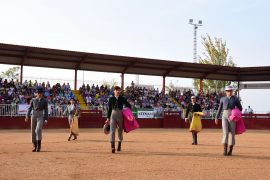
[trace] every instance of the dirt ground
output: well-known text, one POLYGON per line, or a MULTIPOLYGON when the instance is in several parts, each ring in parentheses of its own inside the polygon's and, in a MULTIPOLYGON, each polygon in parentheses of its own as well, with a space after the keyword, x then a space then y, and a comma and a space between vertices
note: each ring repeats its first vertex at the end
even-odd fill
POLYGON ((270 131, 262 131, 248 130, 245 134, 237 136, 236 141, 237 145, 231 157, 226 157, 222 156, 223 148, 220 143, 221 137, 221 129, 215 130, 205 129, 199 135, 199 145, 195 146, 191 144, 191 135, 186 129, 140 129, 128 134, 124 134, 123 151, 121 153, 111 154, 107 136, 103 134, 101 129, 82 129, 77 140, 68 142, 67 139, 68 135, 67 130, 63 129, 52 130, 46 129, 43 132, 43 136, 42 153, 31 153, 32 145, 30 142, 30 134, 29 130, 0 130, 0 179, 91 179, 270 179, 270 131))

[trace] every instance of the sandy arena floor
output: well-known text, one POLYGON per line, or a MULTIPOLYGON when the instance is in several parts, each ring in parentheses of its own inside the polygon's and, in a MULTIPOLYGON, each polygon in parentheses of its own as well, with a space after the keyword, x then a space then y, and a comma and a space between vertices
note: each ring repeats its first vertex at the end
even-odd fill
POLYGON ((82 129, 78 140, 67 142, 68 135, 67 130, 62 129, 56 130, 49 130, 45 129, 43 133, 42 153, 31 153, 32 145, 30 142, 30 134, 29 130, 0 130, 0 179, 75 179, 239 179, 270 179, 270 131, 258 131, 250 130, 244 134, 237 137, 237 145, 231 157, 226 157, 222 156, 223 147, 220 144, 221 134, 221 130, 215 130, 205 129, 199 136, 199 145, 195 146, 191 145, 191 134, 183 129, 141 129, 124 135, 123 151, 121 153, 111 154, 107 136, 103 134, 101 129, 82 129))

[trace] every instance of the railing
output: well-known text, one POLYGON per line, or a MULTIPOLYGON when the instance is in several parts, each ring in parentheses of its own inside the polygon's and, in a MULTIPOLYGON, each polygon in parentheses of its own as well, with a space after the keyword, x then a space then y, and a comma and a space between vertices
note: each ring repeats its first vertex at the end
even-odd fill
MULTIPOLYGON (((26 116, 29 105, 25 104, 14 105, 8 104, 0 104, 0 116, 26 116)), ((133 112, 136 118, 163 118, 164 115, 164 111, 177 111, 174 109, 165 109, 157 108, 154 108, 150 109, 133 109, 133 112)), ((54 117, 59 117, 63 116, 63 113, 67 105, 49 105, 48 110, 48 112, 49 116, 54 117)), ((102 111, 102 115, 103 117, 107 117, 108 108, 105 106, 88 106, 85 108, 80 108, 83 109, 94 110, 98 110, 102 111)))
POLYGON ((10 117, 14 116, 18 116, 19 114, 18 105, 14 104, 0 104, 0 116, 12 116, 10 117))
MULTIPOLYGON (((12 104, 0 104, 0 116, 11 116, 9 117, 18 116, 25 116, 27 112, 29 105, 25 104, 18 104, 20 105, 12 104)), ((133 109, 133 114, 134 114, 136 118, 163 118, 164 116, 164 111, 169 112, 173 112, 178 110, 174 109, 170 109, 166 108, 167 109, 159 108, 154 108, 150 109, 133 109)), ((63 116, 63 113, 66 107, 66 105, 49 105, 48 110, 49 116, 54 117, 59 117, 63 116)), ((243 118, 269 118, 270 120, 270 113, 264 113, 266 114, 260 113, 262 114, 242 114, 243 118)), ((92 110, 98 110, 102 111, 102 116, 105 117, 107 116, 107 112, 108 110, 106 106, 87 106, 87 109, 92 110)), ((203 111, 205 115, 204 119, 215 119, 215 118, 217 111, 215 110, 205 110, 203 111)), ((184 118, 185 113, 181 113, 181 118, 184 118)))
MULTIPOLYGON (((0 104, 0 116, 24 116, 28 113, 27 112, 29 105, 25 104, 17 104, 19 105, 13 104, 15 105, 9 104, 0 104)), ((62 117, 65 109, 66 109, 67 105, 53 105, 49 104, 48 109, 48 115, 52 117, 62 117)), ((90 106, 92 107, 87 107, 87 109, 92 110, 103 110, 103 107, 98 107, 90 106)), ((104 109, 103 114, 107 112, 104 109)))
POLYGON ((268 114, 242 114, 242 117, 245 118, 256 118, 254 119, 259 118, 266 118, 270 119, 270 113, 266 113, 268 114))
POLYGON ((203 110, 204 115, 205 113, 204 119, 210 119, 214 120, 217 112, 217 110, 212 109, 210 110, 203 110))

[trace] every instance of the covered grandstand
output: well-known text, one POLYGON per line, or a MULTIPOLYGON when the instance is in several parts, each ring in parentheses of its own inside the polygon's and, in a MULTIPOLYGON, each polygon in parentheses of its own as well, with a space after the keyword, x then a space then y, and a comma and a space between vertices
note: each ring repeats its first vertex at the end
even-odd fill
POLYGON ((270 81, 270 67, 233 67, 213 65, 164 60, 122 56, 99 54, 94 53, 70 51, 64 50, 44 48, 26 46, 18 45, 4 44, 0 43, 0 63, 4 64, 21 65, 21 81, 22 83, 23 71, 23 66, 49 67, 53 68, 74 69, 75 83, 75 91, 77 88, 77 70, 94 71, 105 72, 122 73, 122 88, 124 83, 124 74, 137 74, 146 75, 163 76, 163 87, 165 87, 165 77, 179 77, 188 78, 220 80, 241 82, 242 81, 270 81))
MULTIPOLYGON (((23 66, 30 66, 45 67, 69 69, 74 70, 75 84, 73 93, 78 95, 77 78, 77 71, 80 70, 106 72, 121 73, 121 79, 123 89, 124 87, 124 74, 137 74, 148 75, 163 76, 163 95, 165 98, 165 83, 166 77, 173 77, 196 78, 201 80, 206 79, 220 80, 235 81, 239 82, 244 81, 270 81, 270 67, 247 67, 243 68, 239 67, 232 67, 191 63, 183 62, 141 58, 110 55, 99 54, 80 52, 43 48, 6 44, 0 44, 0 63, 4 64, 21 65, 21 77, 20 82, 23 83, 23 66)), ((185 124, 180 120, 182 113, 180 110, 174 111, 169 108, 164 111, 161 117, 143 117, 139 120, 142 127, 185 127, 185 124)), ((91 113, 87 113, 80 119, 80 127, 101 127, 104 121, 103 114, 105 110, 104 105, 101 109, 97 108, 91 109, 91 113)), ((269 116, 263 115, 263 118, 259 115, 247 116, 246 117, 251 119, 250 123, 261 118, 260 127, 269 127, 269 116)), ((58 117, 62 115, 56 111, 55 115, 51 117, 56 120, 49 126, 54 127, 65 127, 67 126, 66 122, 58 117)), ((11 127, 15 126, 8 123, 9 116, 3 117, 0 118, 3 120, 0 128, 11 127)), ((26 125, 21 124, 22 117, 15 117, 19 120, 15 127, 26 127, 26 125)), ((210 119, 209 121, 205 121, 205 125, 209 127, 214 127, 210 119)), ((251 129, 257 123, 251 123, 251 129)), ((181 98, 177 96, 176 101, 181 100, 181 98)), ((210 117, 213 117, 213 113, 209 113, 210 117)), ((179 102, 182 105, 183 100, 179 102)))

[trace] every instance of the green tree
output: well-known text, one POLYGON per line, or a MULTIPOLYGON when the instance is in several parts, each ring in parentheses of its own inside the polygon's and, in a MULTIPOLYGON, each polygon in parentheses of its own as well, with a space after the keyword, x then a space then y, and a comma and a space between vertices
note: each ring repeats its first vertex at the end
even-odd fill
POLYGON ((0 77, 4 79, 11 79, 18 80, 19 78, 19 73, 20 67, 16 66, 13 66, 15 67, 10 68, 3 72, 2 71, 0 77))
MULTIPOLYGON (((207 37, 202 37, 203 42, 202 43, 204 48, 203 57, 199 57, 199 63, 205 64, 209 64, 225 66, 230 66, 234 67, 235 65, 231 56, 227 55, 229 54, 229 50, 226 46, 226 42, 224 41, 220 38, 216 38, 212 39, 207 33, 207 37)), ((203 92, 207 92, 215 90, 217 92, 223 90, 224 90, 225 86, 232 83, 232 82, 228 81, 212 80, 204 79, 203 82, 203 92)), ((193 84, 195 89, 198 90, 200 89, 200 80, 195 78, 193 84)), ((232 84, 235 85, 235 83, 232 84)))
POLYGON ((174 86, 171 80, 169 84, 170 85, 165 86, 165 94, 168 94, 170 91, 171 90, 175 89, 174 88, 174 86))
POLYGON ((118 86, 118 82, 113 78, 110 83, 110 87, 118 86))

